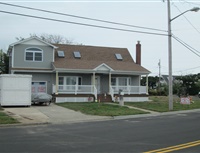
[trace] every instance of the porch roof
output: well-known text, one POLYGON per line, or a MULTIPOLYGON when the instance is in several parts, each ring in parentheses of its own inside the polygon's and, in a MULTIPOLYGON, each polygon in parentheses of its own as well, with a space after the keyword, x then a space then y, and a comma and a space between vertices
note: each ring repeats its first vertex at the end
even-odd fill
POLYGON ((56 51, 55 60, 53 64, 54 68, 60 70, 58 69, 67 70, 94 70, 99 66, 103 64, 105 64, 110 67, 113 71, 117 72, 118 71, 136 72, 139 73, 148 74, 151 72, 141 66, 135 63, 129 52, 126 48, 121 48, 101 47, 88 46, 80 45, 73 45, 57 44, 53 44, 59 48, 56 50, 61 50, 63 51, 65 56, 61 58, 60 56, 59 58, 56 51), (81 55, 81 58, 74 58, 73 53, 75 51, 79 51, 81 55), (114 54, 121 54, 121 55, 123 59, 118 61, 114 54))

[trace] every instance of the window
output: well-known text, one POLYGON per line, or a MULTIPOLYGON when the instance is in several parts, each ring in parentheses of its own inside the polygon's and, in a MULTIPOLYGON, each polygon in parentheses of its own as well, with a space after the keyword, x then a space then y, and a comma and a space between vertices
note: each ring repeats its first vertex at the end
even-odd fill
POLYGON ((66 77, 66 85, 76 85, 76 77, 66 77))
POLYGON ((63 90, 64 88, 63 89, 64 81, 64 77, 59 77, 59 84, 58 82, 59 86, 59 90, 63 90))
POLYGON ((43 57, 42 58, 43 54, 43 51, 39 48, 27 48, 25 51, 25 60, 28 61, 42 61, 43 57))
POLYGON ((123 60, 123 59, 121 55, 122 54, 115 54, 116 59, 119 60, 123 60))
POLYGON ((77 85, 82 85, 82 77, 76 76, 62 76, 60 77, 59 78, 59 84, 58 88, 59 90, 74 91, 76 88, 78 89, 80 88, 77 88, 79 86, 77 85))
POLYGON ((77 58, 81 58, 81 55, 79 51, 74 51, 74 57, 77 58))
POLYGON ((116 86, 117 80, 117 78, 111 78, 111 84, 112 86, 116 86))
POLYGON ((58 55, 58 57, 63 58, 61 57, 65 57, 64 51, 57 51, 58 55))
POLYGON ((117 84, 120 86, 126 86, 130 85, 129 80, 129 78, 123 77, 119 77, 118 80, 119 83, 117 84))
POLYGON ((32 93, 46 93, 47 91, 47 82, 32 82, 32 93))
POLYGON ((117 77, 115 78, 111 78, 111 85, 114 86, 126 86, 130 85, 130 81, 131 82, 129 77, 117 77))

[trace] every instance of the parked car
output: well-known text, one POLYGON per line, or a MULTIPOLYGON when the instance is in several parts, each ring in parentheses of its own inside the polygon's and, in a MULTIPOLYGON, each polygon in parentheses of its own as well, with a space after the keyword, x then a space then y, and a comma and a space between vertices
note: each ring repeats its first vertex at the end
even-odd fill
POLYGON ((50 105, 52 100, 52 96, 46 93, 32 93, 31 98, 32 104, 37 104, 44 105, 42 104, 50 105))
POLYGON ((200 93, 199 91, 198 96, 200 99, 200 93))

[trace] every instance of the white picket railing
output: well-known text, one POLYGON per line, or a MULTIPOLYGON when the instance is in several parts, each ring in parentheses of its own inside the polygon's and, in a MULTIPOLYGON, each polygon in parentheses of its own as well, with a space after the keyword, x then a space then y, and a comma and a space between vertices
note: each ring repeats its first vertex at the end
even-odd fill
POLYGON ((120 89, 121 90, 122 90, 124 94, 147 94, 146 86, 111 86, 114 92, 114 94, 118 94, 120 89))
MULTIPOLYGON (((57 93, 66 94, 92 94, 96 97, 94 98, 97 99, 97 90, 95 86, 93 85, 58 85, 58 89, 57 93)), ((110 94, 112 98, 113 101, 114 99, 114 94, 119 94, 119 90, 122 90, 124 94, 146 94, 148 93, 146 87, 147 86, 110 86, 110 94)), ((52 93, 56 93, 56 85, 53 85, 52 88, 52 93)))
MULTIPOLYGON (((96 97, 94 98, 97 98, 97 90, 95 86, 93 85, 58 85, 58 89, 57 93, 66 94, 92 94, 96 97)), ((53 84, 52 87, 52 93, 55 93, 56 91, 56 85, 53 84)))

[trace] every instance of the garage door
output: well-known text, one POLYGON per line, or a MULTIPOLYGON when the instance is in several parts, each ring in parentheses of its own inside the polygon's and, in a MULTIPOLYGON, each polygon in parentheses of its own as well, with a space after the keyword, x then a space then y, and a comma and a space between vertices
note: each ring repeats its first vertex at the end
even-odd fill
POLYGON ((32 82, 32 93, 40 93, 38 92, 46 93, 47 91, 47 83, 45 82, 32 82))

